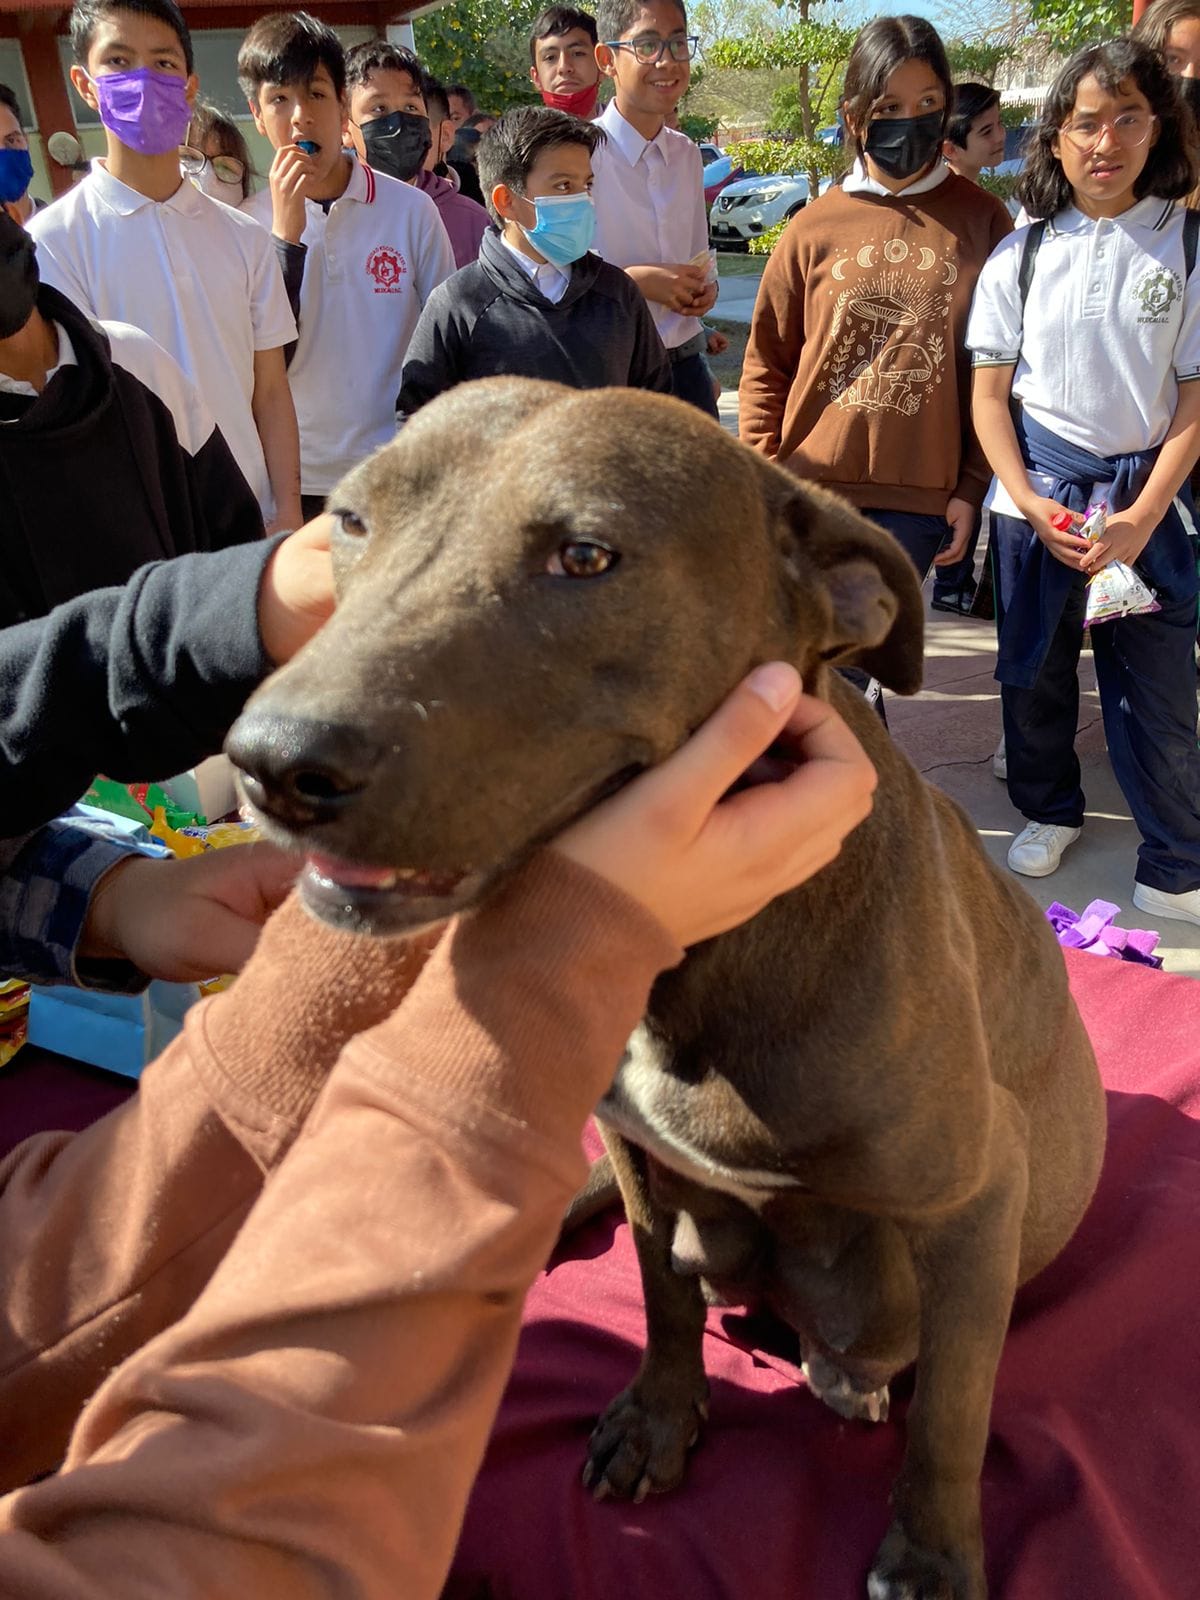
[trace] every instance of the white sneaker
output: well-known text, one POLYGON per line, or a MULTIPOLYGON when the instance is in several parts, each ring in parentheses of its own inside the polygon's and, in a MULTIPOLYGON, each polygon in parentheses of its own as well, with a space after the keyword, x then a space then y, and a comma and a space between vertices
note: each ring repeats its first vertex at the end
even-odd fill
POLYGON ((1186 921, 1200 926, 1200 889, 1174 893, 1159 890, 1135 881, 1133 892, 1133 904, 1140 909, 1161 918, 1186 921))
POLYGON ((1080 836, 1081 828, 1031 822, 1021 832, 1010 847, 1007 857, 1008 866, 1015 872, 1029 877, 1043 877, 1051 874, 1058 868, 1066 848, 1080 836))
POLYGON ((1005 738, 1003 735, 992 757, 992 769, 994 777, 1001 781, 1006 781, 1007 775, 1006 744, 1005 738))

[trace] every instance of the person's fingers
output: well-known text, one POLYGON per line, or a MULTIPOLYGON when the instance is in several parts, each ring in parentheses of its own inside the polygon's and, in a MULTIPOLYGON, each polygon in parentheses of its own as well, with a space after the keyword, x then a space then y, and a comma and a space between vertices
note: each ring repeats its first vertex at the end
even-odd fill
POLYGON ((756 668, 668 761, 641 779, 643 797, 699 827, 723 794, 769 746, 785 726, 801 694, 800 678, 794 667, 784 662, 772 662, 756 668))

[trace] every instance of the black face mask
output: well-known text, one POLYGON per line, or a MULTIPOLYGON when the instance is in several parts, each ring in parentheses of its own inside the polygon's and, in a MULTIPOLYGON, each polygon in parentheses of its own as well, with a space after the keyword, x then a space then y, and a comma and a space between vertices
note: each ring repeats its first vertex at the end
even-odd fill
POLYGON ((942 141, 944 116, 941 110, 913 118, 878 119, 869 125, 864 146, 866 153, 891 178, 899 180, 910 178, 931 164, 942 141))
POLYGON ((360 125, 368 163, 378 171, 405 182, 410 181, 421 168, 432 143, 431 125, 428 118, 404 111, 398 111, 360 125))
POLYGON ((4 215, 0 215, 0 339, 6 339, 18 332, 26 325, 35 307, 40 280, 36 262, 34 242, 20 226, 4 215))
POLYGON ((1176 79, 1178 90, 1182 99, 1190 108, 1196 121, 1200 125, 1200 79, 1189 77, 1181 77, 1176 79))

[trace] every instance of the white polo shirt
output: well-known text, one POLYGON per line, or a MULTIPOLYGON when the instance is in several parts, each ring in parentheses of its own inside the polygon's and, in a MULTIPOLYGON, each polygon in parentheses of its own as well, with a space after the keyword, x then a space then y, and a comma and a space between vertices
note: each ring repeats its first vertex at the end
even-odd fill
MULTIPOLYGON (((435 204, 425 193, 354 160, 348 187, 326 212, 318 202, 306 201, 306 223, 301 242, 307 247, 301 292, 299 343, 288 373, 300 428, 302 493, 325 496, 348 470, 396 434, 395 405, 407 348, 422 309, 433 289, 457 269, 450 240, 435 204)), ((271 226, 271 192, 265 189, 246 202, 245 209, 271 226)))
POLYGON ((252 411, 254 353, 279 347, 295 339, 295 328, 271 236, 259 223, 206 196, 186 179, 167 201, 155 202, 112 177, 100 159, 94 160, 88 177, 30 221, 41 277, 93 318, 126 322, 145 331, 172 356, 196 383, 267 518, 274 510, 266 465, 252 411))
MULTIPOLYGON (((596 222, 593 250, 616 266, 687 263, 708 247, 708 226, 704 203, 702 163, 698 147, 686 135, 665 127, 649 142, 620 114, 614 98, 596 120, 608 137, 591 156, 596 222)), ((700 319, 683 315, 655 301, 647 301, 654 321, 667 350, 676 349, 703 331, 700 319)))
MULTIPOLYGON (((1163 442, 1177 406, 1178 383, 1200 379, 1200 273, 1184 284, 1183 207, 1148 196, 1115 219, 1091 219, 1070 207, 1046 225, 1023 315, 1017 283, 1028 227, 1009 235, 994 249, 977 282, 965 339, 975 365, 1016 365, 1012 390, 1032 418, 1067 441, 1103 457, 1145 451, 1163 442)), ((1019 515, 1004 487, 995 480, 985 504, 1003 514, 1019 515)), ((1045 494, 1051 480, 1030 473, 1030 486, 1045 494)))

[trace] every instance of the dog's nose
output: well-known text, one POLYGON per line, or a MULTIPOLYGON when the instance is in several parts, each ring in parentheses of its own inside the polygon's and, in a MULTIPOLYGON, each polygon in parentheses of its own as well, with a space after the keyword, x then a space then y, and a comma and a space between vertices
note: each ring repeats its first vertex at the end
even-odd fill
POLYGON ((380 754, 379 747, 364 738, 358 730, 339 725, 285 716, 265 710, 249 710, 238 719, 226 741, 226 752, 241 770, 245 792, 252 804, 284 827, 305 829, 339 820, 367 786, 380 754))

